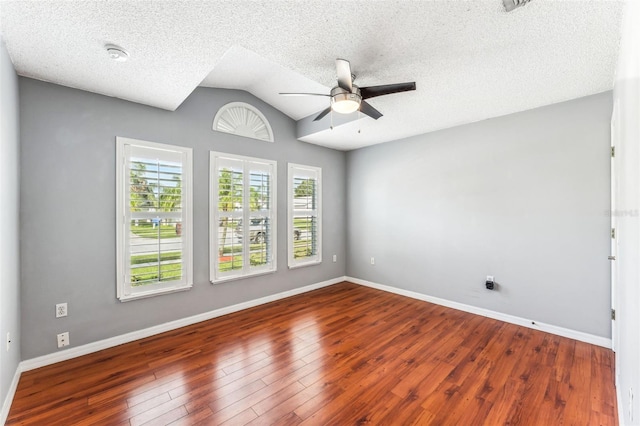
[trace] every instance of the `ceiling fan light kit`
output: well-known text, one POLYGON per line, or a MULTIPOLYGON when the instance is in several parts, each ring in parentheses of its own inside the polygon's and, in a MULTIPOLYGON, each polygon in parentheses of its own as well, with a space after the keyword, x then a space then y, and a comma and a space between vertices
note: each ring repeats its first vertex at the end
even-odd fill
POLYGON ((359 91, 354 85, 354 92, 350 92, 340 87, 337 87, 331 90, 331 107, 333 111, 343 114, 349 114, 359 110, 362 99, 359 91))

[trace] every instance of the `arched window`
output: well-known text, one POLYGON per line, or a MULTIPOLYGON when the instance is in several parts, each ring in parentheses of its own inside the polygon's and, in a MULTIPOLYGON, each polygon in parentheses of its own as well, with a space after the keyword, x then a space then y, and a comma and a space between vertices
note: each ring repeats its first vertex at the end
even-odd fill
POLYGON ((213 123, 213 130, 237 135, 272 142, 274 141, 273 132, 269 123, 263 114, 257 109, 251 105, 243 102, 231 102, 221 107, 215 116, 213 123))

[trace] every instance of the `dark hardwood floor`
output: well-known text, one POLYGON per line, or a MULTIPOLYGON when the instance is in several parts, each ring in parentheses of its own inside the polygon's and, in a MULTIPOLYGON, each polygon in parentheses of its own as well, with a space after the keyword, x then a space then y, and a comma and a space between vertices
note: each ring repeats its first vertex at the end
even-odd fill
POLYGON ((613 352, 603 348, 349 283, 343 283, 225 316, 22 374, 7 424, 68 425, 166 425, 221 424, 336 425, 369 424, 392 425, 418 424, 453 425, 617 425, 616 402, 613 378, 613 352))

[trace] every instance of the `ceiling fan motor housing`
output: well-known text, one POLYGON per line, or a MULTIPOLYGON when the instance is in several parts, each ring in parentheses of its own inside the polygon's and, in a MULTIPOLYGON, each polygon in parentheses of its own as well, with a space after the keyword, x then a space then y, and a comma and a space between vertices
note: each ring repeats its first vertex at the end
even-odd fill
POLYGON ((350 113, 355 111, 359 108, 362 98, 359 90, 354 84, 353 91, 346 90, 340 87, 336 87, 331 90, 331 108, 335 111, 341 113, 350 113))

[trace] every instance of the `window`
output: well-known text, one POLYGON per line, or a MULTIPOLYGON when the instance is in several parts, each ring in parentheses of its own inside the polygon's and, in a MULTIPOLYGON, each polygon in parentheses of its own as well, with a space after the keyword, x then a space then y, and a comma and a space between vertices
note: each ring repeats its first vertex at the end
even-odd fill
POLYGON ((210 255, 212 256, 210 278, 212 282, 217 282, 276 271, 276 173, 277 165, 275 161, 211 152, 210 158, 210 255))
POLYGON ((294 164, 289 163, 288 174, 288 268, 317 264, 322 261, 321 254, 321 168, 294 164))
POLYGON ((117 297, 123 301, 191 288, 192 284, 192 149, 118 137, 116 141, 117 149, 117 297))
POLYGON ((250 138, 274 142, 273 132, 269 123, 265 116, 256 108, 249 104, 241 102, 231 102, 221 107, 214 118, 213 125, 213 130, 250 138))

